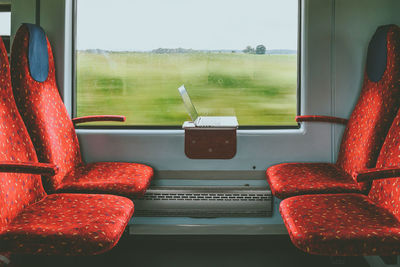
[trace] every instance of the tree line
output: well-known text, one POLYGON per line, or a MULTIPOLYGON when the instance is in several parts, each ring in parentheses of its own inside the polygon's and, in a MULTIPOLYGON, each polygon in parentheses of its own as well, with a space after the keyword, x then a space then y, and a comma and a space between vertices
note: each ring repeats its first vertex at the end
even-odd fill
POLYGON ((243 53, 254 54, 265 54, 266 52, 266 47, 263 45, 259 45, 257 46, 255 47, 257 48, 250 47, 252 46, 247 46, 243 51, 243 53))

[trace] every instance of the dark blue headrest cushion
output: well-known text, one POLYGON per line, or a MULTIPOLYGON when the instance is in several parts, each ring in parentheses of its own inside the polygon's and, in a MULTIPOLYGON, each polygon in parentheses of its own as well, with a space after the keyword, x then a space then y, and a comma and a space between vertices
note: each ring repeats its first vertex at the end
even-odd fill
POLYGON ((39 82, 43 82, 47 79, 49 70, 49 63, 46 36, 44 30, 40 26, 32 24, 25 23, 29 31, 29 40, 28 57, 28 61, 30 73, 33 79, 39 82))
POLYGON ((378 82, 382 77, 386 69, 387 65, 387 34, 389 29, 392 25, 387 25, 383 26, 379 26, 370 42, 368 47, 367 62, 366 71, 369 79, 374 82, 378 82))

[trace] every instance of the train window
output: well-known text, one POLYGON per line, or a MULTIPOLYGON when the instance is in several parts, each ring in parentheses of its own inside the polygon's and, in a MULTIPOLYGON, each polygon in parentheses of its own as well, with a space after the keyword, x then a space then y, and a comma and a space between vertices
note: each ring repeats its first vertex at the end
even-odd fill
MULTIPOLYGON (((233 0, 205 0, 201 1, 161 0, 115 0, 111 3, 105 0, 76 0, 74 116, 82 116, 104 114, 114 114, 125 115, 129 126, 180 126, 188 117, 177 90, 180 85, 185 84, 200 114, 215 115, 236 115, 241 126, 260 127, 264 126, 287 127, 298 127, 295 118, 299 107, 298 80, 299 75, 298 60, 299 3, 295 0, 233 0)), ((111 123, 98 122, 97 125, 111 125, 111 123)))
POLYGON ((11 5, 7 4, 0 4, 0 35, 2 38, 6 48, 7 52, 10 53, 10 44, 11 24, 11 5))
POLYGON ((4 12, 0 10, 0 26, 1 24, 0 31, 0 35, 3 36, 10 36, 11 26, 11 12, 7 11, 8 12, 4 12))

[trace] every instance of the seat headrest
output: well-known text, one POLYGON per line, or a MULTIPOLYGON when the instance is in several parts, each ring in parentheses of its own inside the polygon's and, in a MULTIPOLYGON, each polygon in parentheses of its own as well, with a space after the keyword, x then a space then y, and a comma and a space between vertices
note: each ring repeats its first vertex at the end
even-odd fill
POLYGON ((389 30, 392 25, 386 25, 378 27, 369 44, 368 48, 367 59, 366 72, 368 77, 371 81, 376 82, 380 81, 387 67, 387 35, 389 30))
POLYGON ((31 76, 33 79, 39 82, 43 82, 47 79, 49 70, 49 63, 47 45, 47 41, 45 33, 43 29, 39 26, 34 24, 25 23, 23 24, 28 27, 29 35, 28 62, 31 76))

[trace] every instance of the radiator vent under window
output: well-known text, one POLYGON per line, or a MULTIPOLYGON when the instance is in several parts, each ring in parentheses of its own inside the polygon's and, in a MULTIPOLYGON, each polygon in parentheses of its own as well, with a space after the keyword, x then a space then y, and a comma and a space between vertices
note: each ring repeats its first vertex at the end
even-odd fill
POLYGON ((136 216, 144 216, 199 217, 268 217, 272 215, 272 196, 270 191, 264 188, 254 187, 153 187, 147 191, 146 195, 142 198, 135 200, 135 212, 136 216))

